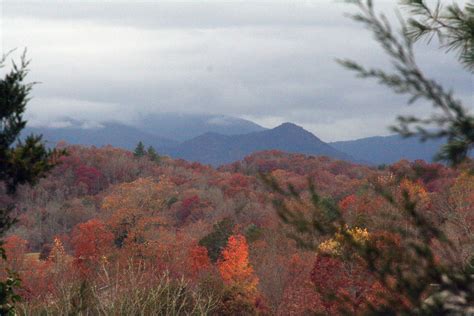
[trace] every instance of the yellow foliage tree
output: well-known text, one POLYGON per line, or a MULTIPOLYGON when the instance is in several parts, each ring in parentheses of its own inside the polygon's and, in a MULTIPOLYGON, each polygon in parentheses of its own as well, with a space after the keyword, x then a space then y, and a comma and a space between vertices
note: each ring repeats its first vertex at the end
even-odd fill
POLYGON ((346 241, 347 240, 344 236, 344 234, 349 235, 353 243, 361 245, 365 244, 370 238, 369 232, 365 229, 357 227, 351 228, 345 227, 343 231, 336 233, 334 237, 323 242, 318 246, 318 250, 322 253, 337 256, 341 256, 343 253, 346 241))

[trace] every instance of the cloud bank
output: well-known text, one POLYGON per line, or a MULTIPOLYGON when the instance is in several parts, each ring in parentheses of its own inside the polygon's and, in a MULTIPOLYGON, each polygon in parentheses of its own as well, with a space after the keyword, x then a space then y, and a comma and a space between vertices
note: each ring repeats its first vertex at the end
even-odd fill
MULTIPOLYGON (((32 60, 30 80, 42 82, 34 88, 34 97, 28 109, 29 122, 36 125, 61 124, 61 117, 68 116, 97 123, 112 120, 134 124, 140 116, 150 113, 169 112, 222 114, 250 119, 267 127, 288 121, 304 126, 326 141, 350 139, 389 133, 387 128, 401 112, 422 112, 430 107, 421 103, 408 108, 404 97, 397 96, 373 82, 359 80, 336 63, 335 58, 351 58, 366 64, 387 66, 387 60, 367 31, 343 16, 344 12, 351 12, 351 6, 333 0, 288 2, 278 1, 202 1, 194 3, 173 2, 107 1, 36 1, 24 3, 3 0, 1 28, 2 50, 27 47, 32 60)), ((427 73, 453 89, 464 100, 471 102, 472 78, 458 64, 454 56, 440 52, 436 46, 421 43, 418 48, 420 64, 427 73)), ((384 1, 378 6, 385 11, 393 11, 392 1, 384 1)))

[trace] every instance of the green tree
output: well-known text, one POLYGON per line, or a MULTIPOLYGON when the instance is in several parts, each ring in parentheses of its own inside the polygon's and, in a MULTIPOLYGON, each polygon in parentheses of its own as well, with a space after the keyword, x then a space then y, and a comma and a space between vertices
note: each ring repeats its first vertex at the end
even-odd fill
POLYGON ((208 250, 208 255, 212 262, 217 262, 223 250, 226 246, 229 238, 232 234, 235 224, 233 220, 229 218, 225 218, 213 226, 213 231, 204 237, 199 241, 199 245, 204 247, 208 250))
POLYGON ((147 150, 147 155, 151 161, 158 162, 160 162, 160 157, 157 153, 155 149, 151 146, 149 146, 147 150))
POLYGON ((415 41, 424 38, 428 37, 429 41, 433 36, 437 36, 440 41, 441 45, 447 52, 452 50, 457 51, 459 61, 470 71, 474 71, 474 3, 467 2, 463 10, 458 4, 454 3, 442 8, 440 1, 433 9, 424 2, 426 1, 416 0, 405 0, 401 3, 407 6, 406 7, 412 15, 407 21, 408 26, 406 30, 406 35, 415 41))
POLYGON ((134 151, 134 156, 138 158, 145 156, 146 152, 145 147, 142 141, 139 141, 139 142, 136 147, 134 151))
MULTIPOLYGON (((18 186, 25 183, 34 184, 38 179, 46 174, 54 166, 58 156, 65 153, 64 151, 49 150, 45 148, 41 141, 41 136, 29 135, 23 142, 19 138, 21 132, 26 125, 23 115, 34 83, 24 83, 28 70, 29 62, 23 53, 20 64, 13 63, 12 68, 0 81, 0 182, 4 184, 8 195, 14 195, 18 186)), ((14 290, 20 282, 15 272, 8 270, 9 276, 6 281, 0 281, 0 314, 14 314, 14 303, 19 299, 14 290)), ((0 205, 0 239, 5 233, 16 221, 10 217, 10 212, 14 205, 0 205)), ((0 253, 3 260, 7 260, 3 246, 4 242, 0 241, 0 253)), ((8 54, 0 59, 0 68, 3 68, 8 54)))

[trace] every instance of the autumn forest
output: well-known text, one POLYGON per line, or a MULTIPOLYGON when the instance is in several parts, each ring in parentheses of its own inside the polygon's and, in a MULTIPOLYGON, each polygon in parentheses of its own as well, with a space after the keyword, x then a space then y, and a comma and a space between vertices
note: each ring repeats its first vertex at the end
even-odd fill
MULTIPOLYGON (((402 161, 381 170, 334 160, 272 151, 257 153, 241 161, 216 169, 198 164, 164 158, 157 162, 147 156, 136 157, 130 152, 111 147, 95 148, 63 145, 68 153, 52 171, 34 187, 24 186, 18 189, 15 214, 18 221, 5 240, 8 268, 18 272, 23 284, 19 293, 24 299, 18 310, 27 314, 57 313, 66 314, 86 310, 93 314, 144 315, 158 311, 173 314, 260 314, 299 315, 307 313, 333 314, 343 303, 354 313, 362 312, 367 301, 377 301, 377 292, 384 289, 348 249, 337 234, 331 238, 315 240, 316 249, 301 249, 296 242, 287 236, 292 228, 284 226, 271 204, 278 194, 262 181, 260 174, 269 174, 280 183, 291 184, 293 189, 307 198, 308 177, 317 183, 317 190, 324 198, 338 206, 350 225, 346 230, 361 242, 376 238, 381 246, 401 243, 395 232, 389 233, 394 221, 403 222, 403 218, 393 218, 398 212, 373 189, 379 184, 390 190, 397 199, 401 199, 401 192, 406 191, 418 204, 418 208, 449 236, 458 251, 454 260, 459 263, 467 263, 473 251, 474 180, 472 175, 436 164, 402 161), (350 300, 330 299, 329 294, 346 297, 350 300)), ((439 260, 444 260, 442 248, 435 252, 439 260)))
POLYGON ((474 315, 474 117, 472 113, 472 75, 474 71, 474 2, 444 5, 443 1, 403 0, 398 5, 380 2, 380 11, 371 0, 333 1, 351 8, 348 20, 372 35, 370 43, 355 26, 332 15, 338 10, 332 0, 288 4, 208 1, 189 3, 55 2, 51 4, 7 4, 0 25, 10 25, 6 37, 8 43, 33 44, 32 59, 28 50, 2 51, 0 70, 0 315, 167 315, 221 315, 225 316, 270 315, 474 315), (46 88, 36 82, 36 68, 46 88), (359 79, 372 79, 371 85, 363 85, 359 79), (343 51, 350 59, 334 58, 343 51), (400 9, 393 16, 382 11, 400 9))

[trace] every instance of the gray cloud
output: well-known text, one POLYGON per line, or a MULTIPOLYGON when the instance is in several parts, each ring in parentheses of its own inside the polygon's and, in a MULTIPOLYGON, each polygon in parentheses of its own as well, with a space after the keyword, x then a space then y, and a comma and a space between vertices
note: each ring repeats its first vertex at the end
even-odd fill
MULTIPOLYGON (((261 1, 256 3, 235 1, 225 2, 205 1, 197 3, 165 2, 156 3, 131 1, 41 2, 16 3, 9 1, 3 3, 2 28, 3 51, 16 47, 28 47, 32 63, 31 80, 42 81, 36 87, 28 115, 34 124, 44 124, 68 116, 97 121, 109 118, 132 123, 141 114, 160 112, 208 112, 248 118, 269 127, 285 121, 292 121, 309 129, 325 140, 339 140, 387 133, 387 127, 399 113, 410 111, 420 112, 428 107, 422 104, 407 107, 405 98, 395 95, 372 82, 361 81, 335 63, 335 57, 349 57, 366 64, 387 66, 386 58, 371 38, 369 33, 343 16, 352 7, 331 0, 290 2, 261 1)), ((454 56, 439 51, 436 46, 421 44, 418 49, 420 64, 431 75, 452 88, 467 102, 471 102, 472 78, 458 65, 454 56)), ((381 3, 382 10, 391 11, 393 2, 387 1, 381 3)))

